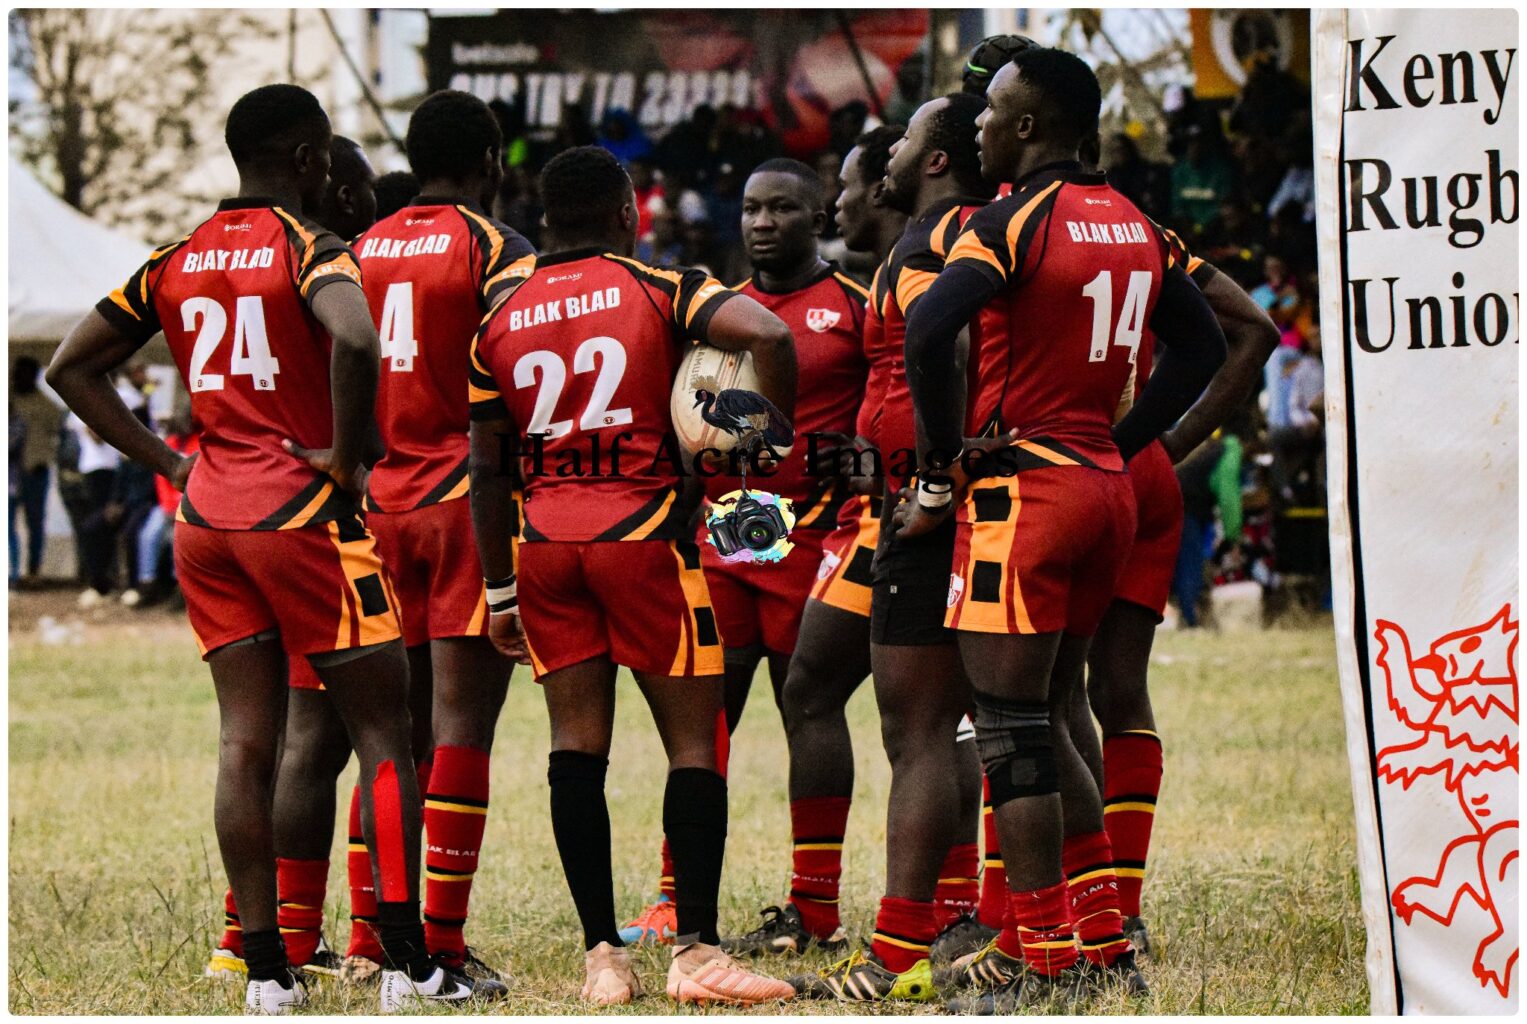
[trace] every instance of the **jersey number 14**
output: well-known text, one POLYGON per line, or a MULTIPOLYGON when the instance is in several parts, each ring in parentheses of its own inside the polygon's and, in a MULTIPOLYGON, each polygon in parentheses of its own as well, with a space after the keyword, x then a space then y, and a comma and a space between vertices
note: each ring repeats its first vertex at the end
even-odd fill
POLYGON ((1105 361, 1108 355, 1111 334, 1113 345, 1127 347, 1129 364, 1135 363, 1144 328, 1145 311, 1153 276, 1149 271, 1134 271, 1130 273, 1117 325, 1111 324, 1112 302, 1112 276, 1110 271, 1104 269, 1082 289, 1082 294, 1093 302, 1092 328, 1089 356, 1089 362, 1105 361))

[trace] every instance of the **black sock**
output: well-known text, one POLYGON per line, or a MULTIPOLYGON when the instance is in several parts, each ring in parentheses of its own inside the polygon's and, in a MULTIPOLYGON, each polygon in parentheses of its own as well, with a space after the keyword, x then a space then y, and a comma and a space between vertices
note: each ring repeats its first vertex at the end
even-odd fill
POLYGON ((279 980, 291 988, 292 980, 285 947, 278 928, 248 933, 243 936, 244 957, 249 979, 254 981, 279 980))
POLYGON ((424 981, 434 972, 435 964, 427 950, 418 901, 406 902, 378 902, 378 931, 388 969, 405 970, 414 981, 424 981))
POLYGON ((610 821, 604 789, 608 759, 577 751, 557 750, 549 754, 548 780, 550 784, 552 824, 557 848, 584 932, 585 949, 591 949, 600 942, 622 946, 615 918, 611 855, 610 821))
POLYGON ((719 774, 706 768, 678 768, 669 773, 664 798, 663 823, 674 865, 676 914, 679 939, 719 944, 717 907, 728 822, 727 783, 719 774))

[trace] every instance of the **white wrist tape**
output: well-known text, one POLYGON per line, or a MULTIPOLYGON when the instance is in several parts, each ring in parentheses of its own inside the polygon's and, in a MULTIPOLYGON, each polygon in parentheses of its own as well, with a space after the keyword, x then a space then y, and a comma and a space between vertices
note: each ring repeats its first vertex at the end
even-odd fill
POLYGON ((947 505, 952 501, 953 491, 953 483, 931 483, 926 480, 921 480, 918 487, 918 498, 919 504, 926 508, 933 509, 941 508, 947 505))
POLYGON ((485 580, 486 600, 490 614, 517 614, 517 578, 512 574, 504 580, 485 580))

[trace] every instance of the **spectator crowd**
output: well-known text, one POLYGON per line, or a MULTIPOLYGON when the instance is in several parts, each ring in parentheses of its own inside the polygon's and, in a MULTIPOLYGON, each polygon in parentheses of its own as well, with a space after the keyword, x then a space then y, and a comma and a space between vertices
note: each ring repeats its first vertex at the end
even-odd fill
MULTIPOLYGON (((1179 465, 1186 519, 1175 590, 1182 625, 1197 625, 1208 602, 1206 585, 1253 578, 1269 593, 1292 587, 1310 606, 1328 605, 1324 507, 1322 392, 1311 119, 1307 89, 1267 56, 1255 60, 1240 96, 1230 104, 1204 102, 1183 88, 1167 94, 1166 162, 1146 158, 1136 128, 1104 134, 1100 161, 1113 184, 1155 220, 1177 231, 1192 250, 1240 283, 1276 324, 1282 341, 1266 365, 1263 389, 1223 430, 1179 465)), ((542 165, 563 148, 597 142, 621 159, 633 179, 640 218, 637 258, 656 267, 700 266, 728 283, 749 275, 740 233, 743 186, 751 169, 785 149, 757 111, 702 105, 659 138, 652 138, 628 111, 610 109, 596 125, 575 104, 565 107, 561 124, 549 139, 530 132, 516 108, 494 105, 504 131, 506 174, 491 212, 539 247, 542 220, 536 185, 542 165)), ((174 593, 173 566, 168 554, 177 495, 165 482, 119 456, 46 394, 36 360, 23 356, 13 364, 10 405, 10 580, 37 577, 42 567, 46 496, 54 477, 73 530, 82 605, 118 592, 125 605, 150 605, 174 593)), ((862 132, 881 123, 857 100, 831 113, 828 149, 800 156, 819 171, 829 208, 838 194, 841 159, 862 132)), ((143 366, 133 365, 117 385, 128 405, 181 451, 195 447, 193 426, 179 418, 150 422, 143 366)), ((867 256, 847 251, 828 217, 822 253, 864 279, 875 269, 867 256)), ((398 172, 377 181, 378 207, 395 210, 412 197, 410 176, 398 172)), ((899 80, 886 117, 916 106, 901 93, 921 89, 921 82, 899 80)))

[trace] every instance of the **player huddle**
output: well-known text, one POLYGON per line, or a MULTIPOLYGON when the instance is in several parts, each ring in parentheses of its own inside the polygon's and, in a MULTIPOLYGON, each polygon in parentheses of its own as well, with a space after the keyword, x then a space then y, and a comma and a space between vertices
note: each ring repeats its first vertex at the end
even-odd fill
POLYGON ((1140 891, 1162 761, 1144 678, 1176 555, 1182 508, 1172 468, 1246 398, 1277 335, 1246 295, 1146 218, 1094 170, 1100 90, 1078 57, 1007 35, 973 52, 961 93, 929 101, 902 127, 871 130, 844 159, 836 219, 848 246, 881 259, 868 290, 817 254, 826 211, 816 171, 790 160, 768 160, 746 181, 741 228, 754 276, 732 289, 699 270, 652 268, 633 259, 639 221, 631 182, 613 155, 592 146, 563 151, 544 168, 545 253, 483 212, 502 175, 502 135, 488 108, 465 93, 435 93, 412 115, 406 144, 418 196, 376 222, 370 167, 302 88, 267 85, 235 103, 225 129, 241 189, 187 237, 160 249, 67 337, 48 380, 99 436, 183 489, 173 549, 192 627, 214 679, 222 719, 215 820, 229 887, 227 929, 208 972, 247 975, 246 1009, 279 1014, 304 1004, 309 975, 378 985, 382 1012, 503 997, 511 984, 467 946, 463 930, 489 806, 489 752, 513 663, 529 664, 546 697, 552 737, 548 774, 553 834, 584 935, 587 1002, 623 1005, 644 994, 627 946, 672 943, 666 991, 673 1001, 745 1005, 801 997, 870 1001, 948 997, 952 1012, 1005 1012, 1114 985, 1142 993, 1140 891), (750 481, 793 504, 792 550, 777 565, 726 559, 709 540, 704 511, 739 488, 735 475, 676 462, 670 396, 685 353, 696 343, 750 356, 763 404, 832 451, 797 443, 750 481), (727 751, 756 669, 765 660, 787 733, 793 870, 789 898, 748 935, 722 939, 716 915, 727 831, 727 751), (616 921, 606 787, 618 665, 634 675, 668 755, 659 900, 623 929, 616 921), (872 675, 891 767, 886 888, 867 948, 848 953, 837 902, 854 769, 845 702, 872 675), (191 459, 172 451, 123 407, 107 375, 161 329, 187 385, 202 447, 191 459), (361 765, 348 828, 352 934, 343 958, 320 940, 337 778, 353 750, 361 765), (776 981, 734 958, 797 953, 815 944, 848 954, 824 971, 776 981))

